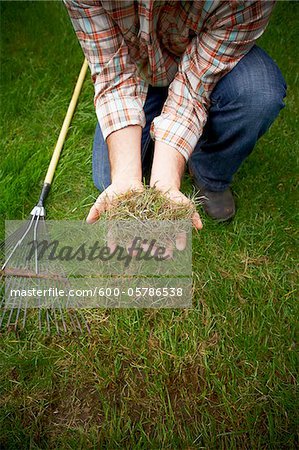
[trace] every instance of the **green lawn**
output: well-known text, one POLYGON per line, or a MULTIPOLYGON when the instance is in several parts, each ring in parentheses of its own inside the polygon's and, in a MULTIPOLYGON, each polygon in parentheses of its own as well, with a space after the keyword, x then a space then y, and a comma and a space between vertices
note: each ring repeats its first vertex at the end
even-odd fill
MULTIPOLYGON (((259 42, 278 63, 288 83, 287 106, 235 178, 233 188, 237 199, 238 211, 233 223, 217 225, 204 216, 204 229, 193 238, 193 265, 195 292, 192 310, 99 310, 93 319, 91 335, 48 336, 39 332, 35 322, 18 335, 3 333, 0 338, 0 449, 200 449, 296 449, 299 406, 296 387, 295 329, 298 317, 296 289, 296 229, 296 206, 297 156, 299 145, 299 84, 298 31, 299 5, 294 2, 278 2, 267 31, 259 42)), ((0 212, 2 237, 4 233, 4 219, 21 219, 27 216, 36 200, 83 58, 82 53, 63 6, 60 2, 9 2, 1 1, 1 105, 0 212)), ((91 145, 96 119, 93 107, 93 87, 89 79, 85 84, 47 205, 48 219, 83 219, 97 194, 91 179, 91 145)), ((193 192, 189 179, 184 182, 185 193, 193 192)))

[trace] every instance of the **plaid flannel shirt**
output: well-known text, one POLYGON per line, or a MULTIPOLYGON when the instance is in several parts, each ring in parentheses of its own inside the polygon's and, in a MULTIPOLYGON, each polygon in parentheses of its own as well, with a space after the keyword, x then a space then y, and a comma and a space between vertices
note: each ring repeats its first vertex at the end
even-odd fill
POLYGON ((181 153, 187 160, 201 136, 207 117, 210 94, 219 79, 229 72, 251 48, 264 31, 275 1, 223 1, 219 0, 207 1, 159 1, 155 0, 119 1, 64 0, 76 33, 89 64, 95 89, 95 107, 98 118, 105 140, 110 133, 130 125, 145 125, 145 117, 143 109, 149 84, 156 86, 169 86, 169 92, 161 114, 152 121, 150 133, 153 139, 167 143, 181 153))

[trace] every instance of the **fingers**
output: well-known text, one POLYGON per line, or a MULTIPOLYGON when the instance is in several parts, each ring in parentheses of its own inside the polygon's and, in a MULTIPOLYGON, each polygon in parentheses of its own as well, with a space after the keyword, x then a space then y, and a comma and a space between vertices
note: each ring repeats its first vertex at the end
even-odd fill
POLYGON ((113 253, 115 250, 117 246, 117 240, 113 232, 109 226, 107 233, 107 245, 110 251, 110 253, 113 253))
POLYGON ((99 218, 102 213, 106 211, 109 207, 109 203, 111 203, 113 197, 109 197, 108 193, 105 190, 97 199, 93 206, 92 206, 86 219, 86 222, 90 224, 95 223, 99 218))
MULTIPOLYGON (((191 210, 195 210, 195 205, 183 194, 179 191, 172 192, 170 191, 170 192, 165 194, 171 199, 171 200, 177 203, 189 204, 191 210)), ((193 215, 192 216, 192 224, 195 229, 199 230, 203 228, 202 222, 199 215, 197 211, 194 211, 193 215)), ((176 245, 177 249, 179 249, 177 245, 182 246, 184 245, 183 237, 179 235, 178 244, 176 245)), ((184 246, 183 249, 185 248, 184 246)))
POLYGON ((198 213, 197 212, 193 212, 195 213, 192 216, 192 223, 195 229, 199 230, 203 228, 202 222, 198 213))
POLYGON ((179 232, 176 236, 176 246, 177 250, 182 251, 186 248, 187 238, 186 232, 182 231, 184 232, 179 232))
POLYGON ((171 241, 168 241, 166 247, 163 257, 166 259, 172 259, 173 257, 173 246, 171 241))
POLYGON ((89 224, 91 224, 97 221, 99 217, 99 212, 96 206, 94 205, 93 205, 89 212, 88 217, 87 215, 86 222, 89 224))

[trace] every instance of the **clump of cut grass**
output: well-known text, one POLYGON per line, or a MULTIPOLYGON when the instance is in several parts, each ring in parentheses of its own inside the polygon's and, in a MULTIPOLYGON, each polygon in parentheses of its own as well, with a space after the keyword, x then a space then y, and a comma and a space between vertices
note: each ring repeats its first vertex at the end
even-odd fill
POLYGON ((176 202, 170 199, 154 187, 149 187, 141 191, 130 191, 117 197, 113 202, 106 214, 105 219, 109 221, 109 234, 115 241, 124 243, 128 246, 136 236, 142 236, 148 240, 154 240, 161 246, 175 245, 177 237, 183 233, 186 235, 191 231, 191 220, 192 216, 196 210, 196 204, 199 200, 196 196, 190 197, 190 203, 176 202))
POLYGON ((145 221, 148 220, 174 221, 178 220, 191 219, 192 216, 196 209, 196 205, 199 201, 194 194, 190 199, 192 206, 188 204, 181 202, 178 203, 171 200, 154 187, 149 187, 142 191, 130 191, 117 197, 112 203, 112 207, 106 212, 106 219, 111 220, 122 220, 133 219, 145 221))

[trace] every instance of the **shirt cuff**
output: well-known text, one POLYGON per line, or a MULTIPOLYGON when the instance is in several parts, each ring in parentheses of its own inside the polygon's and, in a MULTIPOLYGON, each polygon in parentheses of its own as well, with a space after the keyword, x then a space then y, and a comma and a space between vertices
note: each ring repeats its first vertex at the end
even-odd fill
POLYGON ((131 125, 139 125, 143 128, 146 123, 146 121, 142 103, 138 98, 121 96, 117 95, 106 95, 97 99, 95 106, 98 120, 105 141, 111 133, 131 125))
POLYGON ((168 113, 164 113, 154 119, 151 125, 150 133, 153 140, 163 142, 174 148, 183 155, 186 161, 187 162, 197 143, 201 134, 202 126, 201 127, 196 116, 194 114, 194 120, 191 120, 182 116, 178 116, 168 113))

